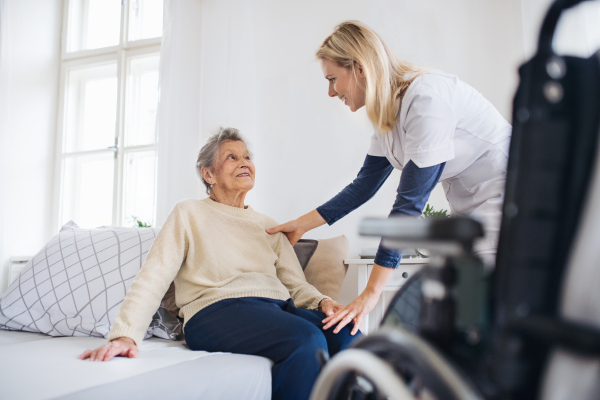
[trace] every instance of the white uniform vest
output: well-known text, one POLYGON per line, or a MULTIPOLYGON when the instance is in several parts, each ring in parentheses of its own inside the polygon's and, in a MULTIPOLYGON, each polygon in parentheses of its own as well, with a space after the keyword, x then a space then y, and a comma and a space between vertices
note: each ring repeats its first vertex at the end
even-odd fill
POLYGON ((374 132, 368 154, 374 156, 385 156, 394 167, 401 170, 411 160, 420 168, 427 167, 446 162, 441 181, 453 215, 469 216, 480 220, 484 225, 486 236, 475 244, 475 251, 480 254, 494 254, 497 247, 503 201, 508 153, 512 128, 491 103, 472 87, 450 74, 431 72, 416 78, 406 92, 399 110, 396 123, 392 130, 384 134, 374 132))

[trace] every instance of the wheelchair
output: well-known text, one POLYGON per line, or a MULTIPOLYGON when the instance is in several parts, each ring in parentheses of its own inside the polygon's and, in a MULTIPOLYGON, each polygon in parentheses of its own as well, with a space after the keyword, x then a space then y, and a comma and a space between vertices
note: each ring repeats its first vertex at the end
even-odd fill
POLYGON ((513 104, 513 131, 507 170, 507 179, 496 265, 493 271, 487 271, 472 251, 474 241, 484 234, 481 225, 471 218, 423 219, 408 218, 370 219, 362 221, 359 230, 362 235, 381 236, 386 248, 428 248, 431 262, 400 289, 388 307, 379 330, 358 341, 350 348, 326 362, 311 395, 312 400, 360 399, 523 400, 600 400, 600 212, 600 51, 587 59, 556 55, 552 48, 553 35, 562 12, 585 0, 557 0, 551 6, 543 22, 536 55, 519 69, 520 83, 513 104))

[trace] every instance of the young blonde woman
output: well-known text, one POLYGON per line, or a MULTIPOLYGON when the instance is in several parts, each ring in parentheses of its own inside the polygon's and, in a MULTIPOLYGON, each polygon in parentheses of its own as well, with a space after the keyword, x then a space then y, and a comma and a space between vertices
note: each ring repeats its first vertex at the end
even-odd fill
MULTIPOLYGON (((496 251, 504 192, 507 159, 512 128, 488 100, 473 88, 452 75, 423 69, 399 60, 372 29, 357 21, 347 21, 338 25, 316 52, 325 77, 329 82, 328 96, 338 98, 354 112, 364 106, 375 130, 363 165, 356 178, 337 195, 316 209, 294 220, 267 230, 268 233, 284 232, 293 245, 306 232, 325 223, 332 224, 366 202, 377 192, 394 168, 402 170, 396 200, 390 215, 420 215, 435 185, 441 181, 453 215, 474 216, 484 223, 486 237, 476 244, 475 252, 492 266, 496 251)), ((350 304, 324 319, 324 330, 337 324, 333 332, 338 332, 349 323, 355 323, 351 334, 358 332, 364 317, 374 308, 385 285, 394 270, 399 264, 402 254, 383 248, 380 244, 366 289, 350 304)))

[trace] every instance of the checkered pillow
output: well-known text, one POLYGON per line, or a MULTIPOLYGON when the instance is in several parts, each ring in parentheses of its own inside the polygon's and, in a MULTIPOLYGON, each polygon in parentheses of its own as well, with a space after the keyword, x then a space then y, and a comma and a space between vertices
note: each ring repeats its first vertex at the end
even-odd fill
MULTIPOLYGON (((82 229, 71 221, 65 225, 23 269, 0 299, 0 329, 39 332, 54 336, 84 336, 107 337, 120 306, 158 232, 157 228, 102 227, 93 229, 82 229)), ((153 322, 148 331, 147 338, 153 334, 153 326, 163 326, 153 322)), ((168 332, 157 336, 175 338, 176 334, 168 332)))

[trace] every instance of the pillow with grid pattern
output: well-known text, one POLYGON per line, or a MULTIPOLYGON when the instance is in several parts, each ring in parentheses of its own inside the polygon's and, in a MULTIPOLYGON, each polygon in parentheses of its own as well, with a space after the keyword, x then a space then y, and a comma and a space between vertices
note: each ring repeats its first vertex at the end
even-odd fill
MULTIPOLYGON (((125 295, 142 265, 159 229, 154 228, 103 227, 92 229, 82 229, 70 220, 28 263, 0 299, 0 329, 39 332, 54 336, 84 336, 107 337, 125 295)), ((165 314, 157 311, 155 321, 150 325, 146 337, 154 335, 174 340, 181 332, 180 322, 176 318, 166 319, 165 314)))

